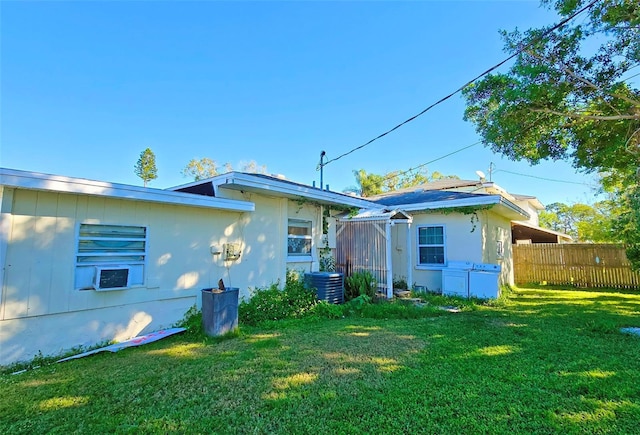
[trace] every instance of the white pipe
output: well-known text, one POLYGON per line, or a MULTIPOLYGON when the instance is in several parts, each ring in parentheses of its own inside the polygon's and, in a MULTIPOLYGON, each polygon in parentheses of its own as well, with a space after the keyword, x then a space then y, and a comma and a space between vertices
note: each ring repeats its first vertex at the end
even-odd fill
POLYGON ((391 299, 393 296, 393 280, 392 259, 392 255, 391 248, 392 250, 391 233, 391 222, 387 221, 385 226, 386 246, 386 263, 387 275, 386 279, 387 283, 387 299, 391 299))

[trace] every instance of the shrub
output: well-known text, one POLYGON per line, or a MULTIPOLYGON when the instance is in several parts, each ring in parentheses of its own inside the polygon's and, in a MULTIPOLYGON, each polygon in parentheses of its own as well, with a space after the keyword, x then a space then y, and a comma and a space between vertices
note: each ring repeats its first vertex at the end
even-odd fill
POLYGON ((321 318, 335 319, 344 317, 345 312, 345 305, 340 305, 332 304, 325 301, 319 301, 310 311, 311 315, 321 318))
POLYGON ((393 288, 395 289, 404 290, 408 290, 408 285, 405 277, 399 277, 399 278, 395 278, 393 281, 393 288))
POLYGON ((203 334, 204 332, 202 324, 202 312, 194 305, 186 312, 182 320, 178 322, 173 326, 178 327, 183 327, 187 329, 187 333, 196 335, 203 334))
POLYGON ((253 325, 266 320, 278 320, 301 317, 309 312, 318 302, 315 292, 306 288, 303 281, 296 272, 288 270, 284 289, 279 290, 279 283, 274 283, 270 287, 262 289, 256 289, 249 301, 242 301, 239 306, 239 321, 246 324, 253 325))
POLYGON ((368 297, 373 300, 376 296, 377 282, 371 271, 365 270, 364 271, 356 272, 349 276, 345 280, 345 300, 349 301, 363 295, 369 296, 368 297))

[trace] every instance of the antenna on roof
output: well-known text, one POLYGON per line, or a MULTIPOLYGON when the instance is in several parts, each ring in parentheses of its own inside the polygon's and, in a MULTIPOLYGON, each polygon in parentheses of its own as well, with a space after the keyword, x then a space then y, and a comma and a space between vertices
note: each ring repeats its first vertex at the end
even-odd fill
POLYGON ((478 176, 479 177, 481 182, 485 182, 486 181, 486 177, 485 173, 479 170, 475 171, 475 172, 478 176))

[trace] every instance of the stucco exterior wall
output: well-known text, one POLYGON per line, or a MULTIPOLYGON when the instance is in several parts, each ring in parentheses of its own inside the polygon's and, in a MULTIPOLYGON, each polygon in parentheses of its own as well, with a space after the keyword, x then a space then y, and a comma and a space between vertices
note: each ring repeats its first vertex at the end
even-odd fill
POLYGON ((411 281, 408 285, 425 286, 431 291, 439 292, 442 288, 442 269, 451 261, 463 261, 477 263, 501 264, 500 284, 513 284, 513 269, 510 220, 490 211, 477 211, 477 219, 473 224, 471 215, 465 215, 457 213, 448 214, 430 213, 412 213, 413 221, 410 226, 410 248, 407 247, 406 225, 397 225, 392 228, 392 256, 394 279, 404 278, 410 280, 407 272, 409 253, 411 258, 411 281), (446 262, 444 266, 425 266, 419 265, 418 245, 418 228, 425 225, 445 225, 445 252, 446 262), (502 255, 498 255, 498 242, 502 242, 502 255))
POLYGON ((532 206, 530 202, 522 200, 520 201, 514 201, 515 204, 527 212, 530 216, 530 218, 526 220, 522 220, 523 222, 528 223, 532 225, 539 226, 539 210, 532 206))
POLYGON ((500 285, 509 284, 513 284, 514 277, 513 268, 513 254, 511 240, 511 221, 491 211, 482 211, 479 212, 483 245, 482 254, 482 263, 498 264, 501 266, 500 285), (501 246, 501 252, 499 249, 499 243, 501 246))
POLYGON ((410 227, 410 240, 411 246, 407 248, 406 225, 395 225, 392 231, 392 255, 394 278, 406 277, 408 248, 411 250, 412 276, 409 285, 426 286, 429 291, 439 292, 442 288, 442 270, 449 261, 463 261, 480 262, 482 258, 481 223, 472 224, 471 216, 454 213, 450 214, 434 213, 412 213, 413 221, 410 227), (427 266, 419 265, 418 244, 418 228, 425 225, 443 225, 445 229, 445 266, 427 266))
MULTIPOLYGON (((2 192, 2 224, 3 277, 0 296, 0 365, 33 358, 39 351, 48 356, 76 346, 86 346, 107 340, 122 340, 169 326, 180 320, 191 305, 201 305, 200 289, 216 286, 221 277, 227 286, 240 287, 240 297, 248 297, 252 288, 265 287, 279 280, 283 283, 287 264, 287 220, 291 210, 288 200, 252 194, 248 197, 238 192, 239 199, 255 202, 255 212, 238 212, 71 194, 5 188, 2 192), (144 284, 130 289, 104 292, 74 289, 75 258, 79 223, 145 226, 147 230, 147 249, 144 284), (214 255, 211 251, 221 251, 225 243, 237 243, 241 251, 240 259, 225 262, 222 255, 214 255)), ((305 206, 295 214, 313 219, 313 229, 319 228, 316 207, 305 206)))

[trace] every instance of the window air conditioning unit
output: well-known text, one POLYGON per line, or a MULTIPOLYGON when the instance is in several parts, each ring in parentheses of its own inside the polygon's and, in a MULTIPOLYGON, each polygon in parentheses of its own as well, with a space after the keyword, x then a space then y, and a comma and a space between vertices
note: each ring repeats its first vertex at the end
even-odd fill
POLYGON ((126 266, 102 266, 100 267, 96 267, 95 276, 93 286, 96 291, 106 291, 121 290, 129 287, 130 277, 130 267, 126 266))

